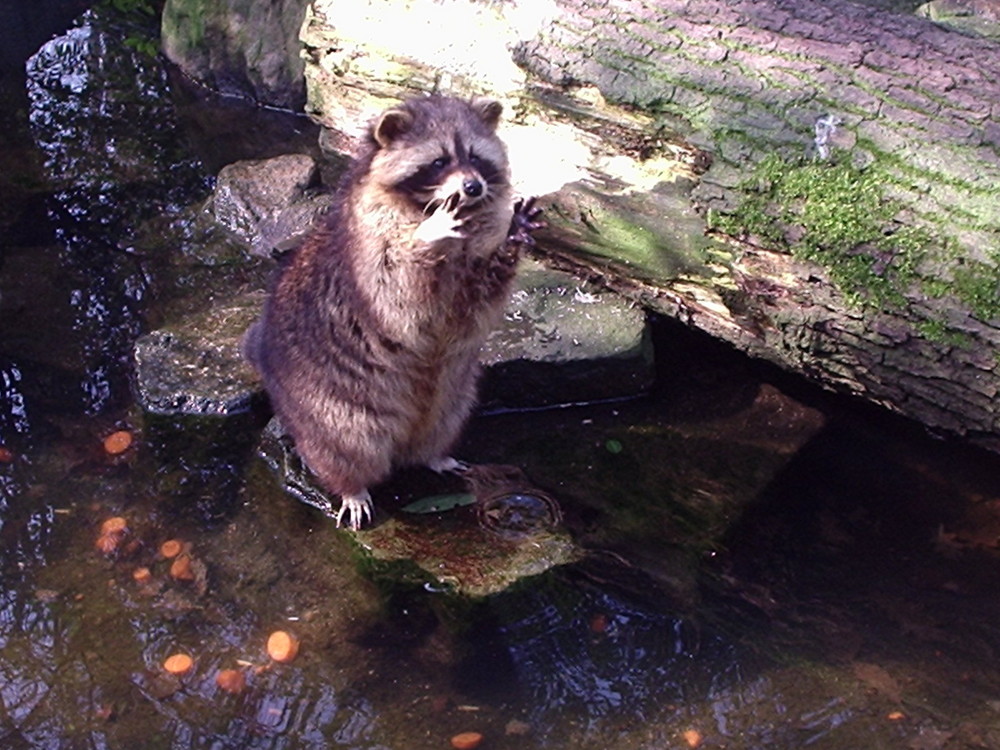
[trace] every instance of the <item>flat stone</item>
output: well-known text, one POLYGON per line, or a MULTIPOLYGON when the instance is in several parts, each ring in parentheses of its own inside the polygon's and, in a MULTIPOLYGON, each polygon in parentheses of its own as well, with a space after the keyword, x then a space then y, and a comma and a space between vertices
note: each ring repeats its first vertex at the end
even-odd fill
POLYGON ((355 533, 355 538, 367 555, 374 559, 387 562, 409 560, 442 589, 477 598, 497 594, 524 578, 539 575, 556 566, 569 564, 582 558, 583 554, 565 531, 544 532, 515 539, 501 538, 454 513, 443 521, 440 517, 427 521, 405 519, 397 515, 370 529, 355 533))
POLYGON ((241 356, 240 347, 244 331, 258 315, 264 299, 264 292, 253 292, 209 311, 195 315, 139 338, 134 349, 136 369, 137 401, 143 410, 157 415, 228 416, 247 412, 262 398, 263 392, 257 375, 241 356))
MULTIPOLYGON (((429 589, 476 597, 484 597, 499 593, 521 579, 541 574, 554 567, 578 561, 584 553, 560 522, 522 534, 499 534, 480 523, 474 505, 465 505, 442 513, 415 512, 383 507, 382 497, 393 493, 384 487, 373 491, 375 499, 375 523, 359 531, 349 531, 361 554, 375 563, 409 563, 408 567, 391 569, 385 574, 394 579, 424 580, 429 589)), ((263 433, 260 454, 276 475, 284 490, 300 501, 318 509, 326 516, 333 517, 340 505, 339 497, 331 496, 319 487, 294 450, 277 418, 270 421, 263 433)), ((473 470, 481 479, 471 481, 464 491, 474 493, 478 502, 511 489, 503 471, 512 467, 477 466, 473 470)), ((437 493, 442 488, 428 489, 427 478, 431 471, 415 472, 403 480, 409 492, 437 493)), ((521 480, 515 487, 519 492, 531 492, 526 479, 515 469, 521 480)))

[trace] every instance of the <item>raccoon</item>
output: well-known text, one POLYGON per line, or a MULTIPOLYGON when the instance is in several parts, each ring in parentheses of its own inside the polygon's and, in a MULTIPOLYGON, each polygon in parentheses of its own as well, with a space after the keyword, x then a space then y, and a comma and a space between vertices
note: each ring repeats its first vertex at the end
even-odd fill
POLYGON ((259 319, 246 334, 243 351, 262 378, 274 409, 308 467, 325 489, 342 497, 336 521, 357 529, 372 518, 373 506, 368 488, 403 465, 425 465, 437 471, 462 471, 463 465, 449 454, 475 402, 479 347, 502 315, 521 245, 532 242, 529 231, 542 226, 532 200, 513 207, 506 149, 495 131, 503 108, 497 101, 434 96, 409 100, 382 113, 370 125, 364 146, 339 185, 333 207, 280 271, 259 319))

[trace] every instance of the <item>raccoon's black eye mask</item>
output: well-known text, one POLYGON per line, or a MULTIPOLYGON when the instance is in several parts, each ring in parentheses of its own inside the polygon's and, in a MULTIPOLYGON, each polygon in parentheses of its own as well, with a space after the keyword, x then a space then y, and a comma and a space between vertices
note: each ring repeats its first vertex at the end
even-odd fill
POLYGON ((449 165, 450 161, 449 157, 440 157, 432 162, 424 165, 417 169, 412 175, 397 183, 396 188, 421 203, 431 196, 442 181, 441 176, 444 169, 449 165))
POLYGON ((476 169, 485 181, 490 184, 496 184, 499 170, 493 162, 474 153, 470 153, 469 158, 469 162, 471 166, 476 169))
MULTIPOLYGON (((450 155, 443 155, 420 167, 411 175, 398 183, 395 188, 408 195, 420 204, 426 202, 441 184, 443 171, 455 163, 450 155)), ((500 171, 493 162, 470 152, 464 161, 477 172, 486 183, 495 184, 500 171)))

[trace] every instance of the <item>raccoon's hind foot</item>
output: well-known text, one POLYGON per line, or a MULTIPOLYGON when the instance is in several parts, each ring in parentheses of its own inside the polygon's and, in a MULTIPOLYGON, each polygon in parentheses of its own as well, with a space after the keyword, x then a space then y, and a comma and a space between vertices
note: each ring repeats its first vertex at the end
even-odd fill
POLYGON ((373 502, 367 489, 359 493, 342 495, 342 504, 335 517, 336 525, 339 529, 346 515, 348 527, 355 531, 359 531, 364 521, 371 522, 373 514, 373 502))
POLYGON ((514 211, 508 233, 507 242, 519 245, 534 246, 535 242, 531 232, 547 227, 546 221, 538 220, 543 210, 535 206, 536 198, 532 197, 526 199, 519 199, 514 206, 514 211))
POLYGON ((457 210, 460 206, 460 200, 456 193, 443 201, 433 203, 429 207, 431 213, 425 220, 420 223, 414 232, 413 239, 421 243, 432 244, 443 239, 464 239, 466 235, 460 232, 466 220, 457 218, 457 210))
POLYGON ((427 463, 427 467, 438 474, 449 473, 459 475, 465 474, 473 467, 469 464, 449 456, 438 458, 427 463))

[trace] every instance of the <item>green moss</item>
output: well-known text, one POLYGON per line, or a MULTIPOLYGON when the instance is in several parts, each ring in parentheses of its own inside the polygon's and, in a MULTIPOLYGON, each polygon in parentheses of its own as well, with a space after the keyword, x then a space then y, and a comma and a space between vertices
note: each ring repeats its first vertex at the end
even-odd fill
POLYGON ((638 224, 628 223, 624 218, 608 213, 603 218, 601 230, 605 240, 612 246, 626 248, 626 255, 632 262, 643 267, 655 266, 662 250, 662 241, 651 232, 638 224))
POLYGON ((879 305, 889 302, 902 304, 904 291, 916 280, 916 269, 934 239, 928 231, 918 227, 898 225, 893 219, 903 207, 899 201, 887 198, 883 189, 888 181, 886 174, 876 164, 861 168, 843 157, 827 162, 785 158, 772 153, 760 162, 752 175, 741 186, 744 199, 732 215, 713 215, 712 228, 736 235, 755 235, 792 252, 795 256, 817 262, 829 270, 832 280, 851 300, 879 305))
POLYGON ((176 2, 166 6, 162 15, 162 36, 166 49, 170 47, 188 54, 203 47, 207 39, 209 21, 204 3, 197 0, 184 0, 184 2, 176 2))
MULTIPOLYGON (((784 248, 797 257, 816 262, 828 270, 831 279, 852 302, 866 306, 904 308, 907 292, 917 291, 937 300, 950 297, 966 305, 977 319, 985 321, 1000 319, 1000 250, 991 251, 985 261, 966 258, 955 239, 940 234, 930 216, 925 226, 901 223, 897 218, 905 206, 902 201, 887 196, 887 189, 899 181, 900 166, 911 179, 915 170, 893 158, 879 158, 867 167, 859 167, 842 155, 829 162, 810 161, 803 156, 790 159, 772 153, 760 161, 752 174, 739 186, 743 197, 732 214, 711 214, 709 227, 736 236, 753 235, 774 246, 784 248), (945 266, 932 277, 922 277, 919 270, 926 259, 945 266)), ((932 320, 917 324, 917 331, 930 340, 961 345, 968 337, 950 329, 944 321, 932 320)), ((929 180, 937 175, 921 175, 929 180)))
POLYGON ((929 340, 960 347, 966 346, 970 343, 967 336, 961 333, 950 330, 944 321, 936 320, 925 320, 916 324, 915 328, 920 335, 929 340))
POLYGON ((990 262, 973 261, 964 263, 954 271, 951 291, 960 299, 967 303, 975 316, 981 320, 993 320, 1000 317, 1000 253, 992 252, 990 262))
POLYGON ((116 27, 125 35, 123 40, 125 45, 151 58, 156 57, 160 51, 159 32, 159 17, 164 0, 101 0, 95 6, 106 17, 116 20, 116 27))

